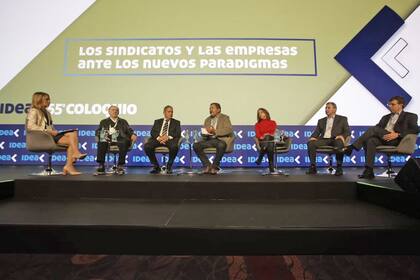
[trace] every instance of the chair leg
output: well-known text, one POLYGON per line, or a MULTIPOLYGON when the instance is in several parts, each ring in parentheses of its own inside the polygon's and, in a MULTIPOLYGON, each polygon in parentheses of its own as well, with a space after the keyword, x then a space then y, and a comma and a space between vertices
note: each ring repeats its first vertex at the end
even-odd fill
POLYGON ((196 175, 201 173, 193 169, 192 158, 193 158, 192 153, 192 144, 189 144, 189 164, 188 169, 186 172, 184 167, 183 170, 183 171, 178 174, 182 175, 196 175))
POLYGON ((382 173, 374 175, 380 177, 385 177, 390 178, 395 177, 397 173, 393 170, 392 165, 392 161, 391 163, 392 158, 392 154, 386 154, 387 158, 387 165, 386 170, 382 173))
POLYGON ((163 160, 163 164, 161 168, 161 172, 162 174, 166 174, 167 172, 167 160, 166 155, 168 155, 164 153, 162 154, 163 160))
POLYGON ((112 161, 112 165, 109 169, 109 154, 112 152, 107 152, 106 155, 105 163, 106 167, 106 174, 110 175, 115 174, 117 174, 117 153, 112 153, 113 157, 112 161))
POLYGON ((175 171, 171 172, 168 173, 167 164, 169 160, 168 157, 168 153, 162 153, 163 160, 163 164, 161 168, 160 174, 162 175, 173 176, 177 176, 181 174, 196 174, 191 172, 189 173, 180 173, 175 171))
POLYGON ((392 165, 391 159, 392 155, 387 155, 387 173, 389 178, 390 178, 394 176, 395 176, 396 172, 393 170, 392 165))
POLYGON ((110 168, 109 167, 109 152, 106 152, 105 159, 105 168, 106 174, 107 172, 110 168))
POLYGON ((276 151, 276 147, 274 147, 274 167, 276 172, 278 169, 278 162, 277 157, 278 155, 276 151))
POLYGON ((53 171, 52 166, 52 153, 48 153, 48 164, 46 169, 45 170, 48 175, 51 175, 53 171))
POLYGON ((117 172, 117 154, 115 153, 112 155, 114 156, 113 161, 113 165, 112 169, 114 174, 118 173, 117 172))
POLYGON ((52 154, 54 153, 50 152, 52 153, 48 153, 48 158, 47 165, 42 172, 38 173, 33 173, 30 175, 39 176, 47 176, 62 175, 62 173, 60 172, 56 172, 52 167, 52 154))
POLYGON ((333 158, 331 154, 328 154, 329 160, 329 164, 327 169, 329 173, 333 173, 334 172, 333 163, 333 158))
POLYGON ((113 170, 116 170, 117 168, 117 154, 114 153, 113 156, 114 156, 113 161, 113 170))

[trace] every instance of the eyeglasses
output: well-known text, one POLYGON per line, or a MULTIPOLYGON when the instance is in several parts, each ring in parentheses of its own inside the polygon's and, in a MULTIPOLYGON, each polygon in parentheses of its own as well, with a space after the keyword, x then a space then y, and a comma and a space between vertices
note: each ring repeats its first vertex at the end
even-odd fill
POLYGON ((388 103, 387 106, 390 107, 395 106, 400 104, 398 103, 388 103))

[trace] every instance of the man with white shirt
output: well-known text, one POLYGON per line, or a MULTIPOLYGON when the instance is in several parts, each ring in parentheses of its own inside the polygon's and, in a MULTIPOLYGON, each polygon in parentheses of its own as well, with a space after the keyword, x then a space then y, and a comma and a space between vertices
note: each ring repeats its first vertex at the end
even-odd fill
MULTIPOLYGON (((338 151, 344 147, 345 139, 350 135, 350 131, 347 118, 336 114, 337 107, 334 102, 326 102, 325 112, 327 116, 319 120, 315 130, 312 134, 307 144, 308 148, 308 153, 310 160, 310 166, 307 174, 317 174, 316 163, 316 149, 321 146, 332 146, 336 147, 338 151)), ((343 157, 343 153, 337 153, 336 156, 337 166, 335 175, 340 177, 343 173, 342 167, 343 157)))
POLYGON ((173 107, 169 105, 166 105, 163 110, 164 118, 158 119, 154 121, 154 124, 151 130, 151 136, 147 142, 144 147, 145 152, 149 158, 153 166, 151 173, 156 174, 160 173, 161 169, 155 155, 155 148, 162 146, 168 147, 169 151, 169 157, 166 168, 168 174, 172 174, 172 166, 178 152, 178 143, 181 136, 181 128, 180 121, 173 119, 173 107))
POLYGON ((403 111, 404 105, 404 99, 400 96, 394 96, 389 100, 388 105, 391 113, 382 117, 379 123, 375 126, 370 128, 351 145, 344 148, 342 150, 346 155, 350 156, 353 150, 360 150, 363 146, 365 153, 366 163, 364 172, 358 178, 373 179, 374 175, 373 171, 376 147, 382 145, 389 145, 394 146, 398 145, 403 137, 408 134, 415 134, 419 133, 419 128, 417 123, 418 117, 416 114, 403 111))

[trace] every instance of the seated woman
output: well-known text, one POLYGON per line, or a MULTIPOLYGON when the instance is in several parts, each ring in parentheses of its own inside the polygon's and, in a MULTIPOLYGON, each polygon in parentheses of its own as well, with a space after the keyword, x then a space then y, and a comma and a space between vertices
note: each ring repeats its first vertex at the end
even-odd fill
POLYGON ((58 131, 54 129, 53 122, 50 114, 47 109, 50 104, 50 97, 47 93, 41 92, 35 92, 32 97, 32 105, 27 115, 26 126, 27 131, 44 131, 52 135, 53 138, 56 143, 61 144, 68 145, 67 152, 67 161, 63 169, 63 175, 77 175, 82 174, 76 170, 73 164, 76 160, 85 158, 88 154, 82 154, 78 148, 78 139, 77 130, 59 133, 58 131))
POLYGON ((277 125, 275 121, 271 120, 269 112, 263 108, 259 108, 257 111, 257 123, 255 124, 255 128, 256 136, 259 142, 261 148, 259 156, 255 163, 258 165, 260 165, 265 154, 269 155, 268 156, 269 164, 269 168, 270 172, 274 172, 274 144, 273 139, 274 141, 274 136, 277 125))

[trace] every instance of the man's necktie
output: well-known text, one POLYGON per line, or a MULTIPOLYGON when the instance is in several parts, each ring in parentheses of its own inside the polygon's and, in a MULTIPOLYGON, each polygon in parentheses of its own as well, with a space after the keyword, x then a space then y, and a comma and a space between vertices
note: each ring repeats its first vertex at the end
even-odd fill
POLYGON ((167 135, 168 129, 169 120, 165 120, 164 127, 163 125, 162 135, 167 135))

